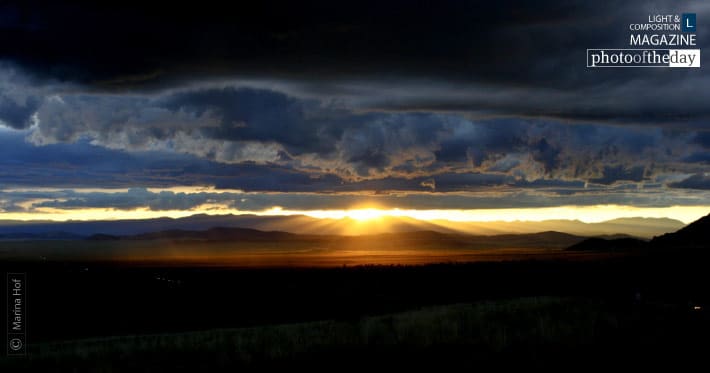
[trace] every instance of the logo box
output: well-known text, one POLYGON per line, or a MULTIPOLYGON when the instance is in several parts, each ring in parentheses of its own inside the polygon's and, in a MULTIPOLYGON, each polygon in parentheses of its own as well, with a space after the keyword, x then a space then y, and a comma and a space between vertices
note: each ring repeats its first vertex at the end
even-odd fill
POLYGON ((688 32, 692 33, 696 32, 697 27, 696 22, 696 14, 694 13, 683 13, 681 19, 681 31, 684 32, 688 32))

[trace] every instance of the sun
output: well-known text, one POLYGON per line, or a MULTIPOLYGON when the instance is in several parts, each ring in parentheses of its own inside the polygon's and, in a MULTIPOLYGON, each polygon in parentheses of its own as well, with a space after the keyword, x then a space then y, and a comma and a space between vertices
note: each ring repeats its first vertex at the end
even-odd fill
POLYGON ((347 210, 345 213, 346 216, 352 219, 359 221, 365 221, 377 219, 381 218, 387 214, 387 210, 381 210, 374 208, 365 208, 361 209, 357 209, 347 210))

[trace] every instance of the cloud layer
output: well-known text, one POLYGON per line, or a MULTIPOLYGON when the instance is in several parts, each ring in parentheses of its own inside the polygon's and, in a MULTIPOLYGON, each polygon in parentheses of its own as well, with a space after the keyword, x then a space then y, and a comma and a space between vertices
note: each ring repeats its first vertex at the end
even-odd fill
POLYGON ((264 165, 309 175, 317 178, 331 176, 348 183, 390 178, 434 180, 427 188, 447 188, 446 180, 459 175, 461 180, 495 178, 530 181, 545 179, 588 182, 609 185, 619 181, 656 182, 659 175, 671 173, 697 174, 705 170, 707 162, 706 132, 691 130, 669 130, 663 127, 618 126, 586 123, 570 124, 558 121, 515 118, 473 119, 458 114, 413 112, 363 112, 332 103, 295 97, 277 91, 240 86, 215 88, 187 88, 152 94, 132 94, 50 93, 36 99, 39 103, 31 116, 33 125, 21 128, 27 142, 39 147, 55 144, 89 144, 97 147, 130 152, 159 152, 190 155, 196 158, 227 165, 264 165))
MULTIPOLYGON (((215 4, 199 6, 171 4, 171 8, 121 2, 109 5, 56 2, 34 6, 33 2, 4 3, 0 8, 1 59, 19 67, 35 80, 68 82, 95 91, 124 92, 128 90, 154 91, 194 83, 232 79, 257 81, 325 99, 346 100, 350 106, 368 110, 421 111, 455 111, 477 116, 508 115, 573 120, 702 127, 710 117, 707 90, 697 89, 710 83, 706 69, 586 69, 586 48, 622 48, 628 45, 630 23, 644 23, 650 14, 696 13, 699 20, 710 19, 710 5, 691 0, 633 1, 524 1, 506 0, 493 2, 440 1, 435 4, 417 1, 339 1, 312 1, 296 4, 284 1, 268 1, 242 5, 236 10, 215 4)), ((16 116, 4 116, 4 121, 16 128, 27 126, 27 114, 32 112, 38 101, 9 99, 0 95, 0 109, 12 111, 16 116)), ((710 29, 700 26, 697 37, 701 50, 710 42, 710 29)))
MULTIPOLYGON (((535 207, 568 204, 636 204, 646 206, 704 204, 710 197, 710 95, 707 69, 586 69, 585 48, 620 48, 628 43, 628 22, 643 22, 650 13, 697 12, 699 20, 710 19, 710 6, 690 1, 611 1, 603 5, 586 1, 507 2, 376 3, 311 2, 297 5, 278 2, 245 6, 237 13, 214 7, 173 7, 169 13, 162 8, 54 3, 40 8, 28 3, 0 5, 0 190, 1 211, 30 211, 38 208, 143 207, 155 210, 192 209, 211 202, 251 210, 283 205, 301 208, 349 205, 366 195, 387 206, 421 208, 535 207), (218 190, 236 189, 254 194, 245 202, 236 194, 153 193, 142 187, 213 186, 218 190), (78 193, 75 188, 131 188, 123 193, 78 193), (17 195, 12 189, 35 190, 39 187, 60 188, 40 195, 17 195)), ((703 49, 710 37, 706 27, 697 36, 703 49)))

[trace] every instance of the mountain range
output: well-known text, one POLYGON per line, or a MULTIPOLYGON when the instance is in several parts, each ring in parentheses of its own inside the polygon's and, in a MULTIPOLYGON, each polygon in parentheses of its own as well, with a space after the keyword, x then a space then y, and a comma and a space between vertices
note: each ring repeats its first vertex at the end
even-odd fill
POLYGON ((710 249, 710 214, 674 232, 668 233, 655 237, 649 241, 645 241, 627 237, 610 239, 600 238, 590 238, 575 244, 568 248, 569 250, 584 251, 605 251, 642 250, 661 251, 670 250, 705 249, 710 249))
MULTIPOLYGON (((224 217, 199 216, 188 219, 160 219, 147 221, 36 223, 34 232, 21 233, 28 225, 5 225, 21 230, 2 233, 0 244, 0 260, 108 261, 188 263, 251 266, 329 266, 346 264, 421 264, 426 263, 514 260, 546 260, 595 257, 600 253, 660 253, 700 253, 703 259, 709 246, 710 219, 710 214, 674 232, 660 235, 647 241, 620 234, 588 237, 553 231, 483 235, 460 233, 453 231, 442 232, 423 229, 407 231, 356 235, 326 234, 325 228, 314 235, 313 226, 298 233, 237 227, 200 227, 224 222, 224 217), (175 224, 193 224, 186 227, 162 230, 155 228, 175 224), (110 234, 120 230, 128 234, 110 234), (144 231, 135 233, 136 226, 144 231)), ((386 223, 412 229, 429 226, 415 224, 411 219, 393 220, 386 223)), ((257 220, 284 224, 280 216, 257 220)), ((692 257, 687 255, 657 255, 656 258, 681 258, 692 257)), ((310 222, 311 218, 296 217, 297 221, 310 222)), ((347 220, 327 223, 346 224, 347 220)), ((352 224, 372 223, 359 221, 352 224)))
POLYGON ((343 235, 378 234, 423 231, 477 235, 524 234, 552 231, 562 232, 572 235, 590 237, 609 235, 621 235, 648 239, 681 229, 685 224, 676 220, 664 218, 624 218, 595 223, 587 223, 577 220, 550 220, 535 222, 529 221, 459 222, 444 220, 424 221, 406 217, 384 217, 372 220, 361 221, 348 218, 338 219, 321 219, 300 215, 278 216, 236 215, 212 215, 199 214, 183 218, 164 218, 137 220, 91 221, 69 221, 63 222, 41 221, 0 221, 0 239, 13 239, 32 238, 41 239, 86 237, 99 234, 118 236, 136 235, 171 230, 206 230, 217 227, 254 229, 264 231, 278 231, 300 234, 343 235))

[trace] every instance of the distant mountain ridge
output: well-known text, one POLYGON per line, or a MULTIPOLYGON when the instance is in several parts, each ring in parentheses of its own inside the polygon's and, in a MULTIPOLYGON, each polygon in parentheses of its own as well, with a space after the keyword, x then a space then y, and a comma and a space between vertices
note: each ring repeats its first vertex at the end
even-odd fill
POLYGON ((569 247, 568 250, 577 251, 613 251, 644 250, 662 251, 669 250, 700 249, 710 249, 710 214, 684 227, 675 232, 665 234, 655 237, 651 241, 646 241, 630 238, 607 239, 597 238, 590 238, 569 247))
POLYGON ((61 239, 65 240, 72 239, 79 239, 84 238, 84 236, 76 234, 59 231, 51 231, 47 232, 31 233, 22 232, 18 232, 6 233, 0 234, 0 240, 52 240, 61 239))
POLYGON ((51 232, 62 232, 66 234, 86 237, 99 234, 118 236, 134 235, 173 230, 206 230, 217 227, 241 228, 254 229, 262 231, 278 231, 302 234, 341 235, 376 234, 421 231, 425 230, 443 233, 456 233, 476 235, 525 234, 550 231, 557 231, 579 236, 599 236, 620 234, 634 237, 649 238, 676 231, 684 226, 682 222, 672 219, 626 218, 597 223, 586 223, 575 220, 551 220, 536 222, 525 221, 511 222, 483 222, 423 221, 406 217, 388 217, 371 221, 357 221, 350 219, 319 219, 301 215, 282 216, 232 215, 210 215, 199 214, 187 217, 175 219, 163 218, 140 220, 42 222, 0 221, 0 235, 22 234, 26 236, 47 234, 51 232))
POLYGON ((204 231, 182 230, 172 230, 162 231, 125 236, 118 236, 102 234, 96 234, 87 238, 91 240, 181 240, 194 239, 220 241, 235 240, 248 240, 252 241, 257 240, 269 241, 287 239, 292 239, 298 235, 292 233, 275 231, 263 231, 246 228, 237 228, 215 227, 204 231))
POLYGON ((620 218, 596 223, 587 223, 577 220, 567 220, 555 219, 536 222, 494 222, 490 223, 468 222, 452 222, 450 227, 464 231, 475 231, 479 234, 524 233, 529 233, 554 230, 582 236, 599 236, 619 234, 647 239, 666 233, 676 231, 686 225, 678 220, 663 218, 620 218))
POLYGON ((355 236, 327 235, 295 234, 286 232, 272 231, 267 232, 253 229, 217 227, 202 231, 186 230, 172 230, 125 236, 115 236, 102 234, 92 235, 86 239, 94 241, 137 241, 164 240, 177 242, 194 240, 224 242, 256 242, 289 243, 297 241, 334 242, 377 242, 381 243, 394 242, 406 246, 406 242, 442 244, 448 244, 452 247, 483 248, 554 248, 561 249, 582 241, 586 238, 553 231, 527 234, 513 234, 486 236, 451 233, 444 233, 433 231, 420 231, 376 234, 355 236))
POLYGON ((613 252, 618 251, 641 250, 648 248, 648 242, 642 240, 631 238, 626 238, 606 239, 593 237, 586 239, 569 247, 568 250, 573 251, 596 251, 613 252))

